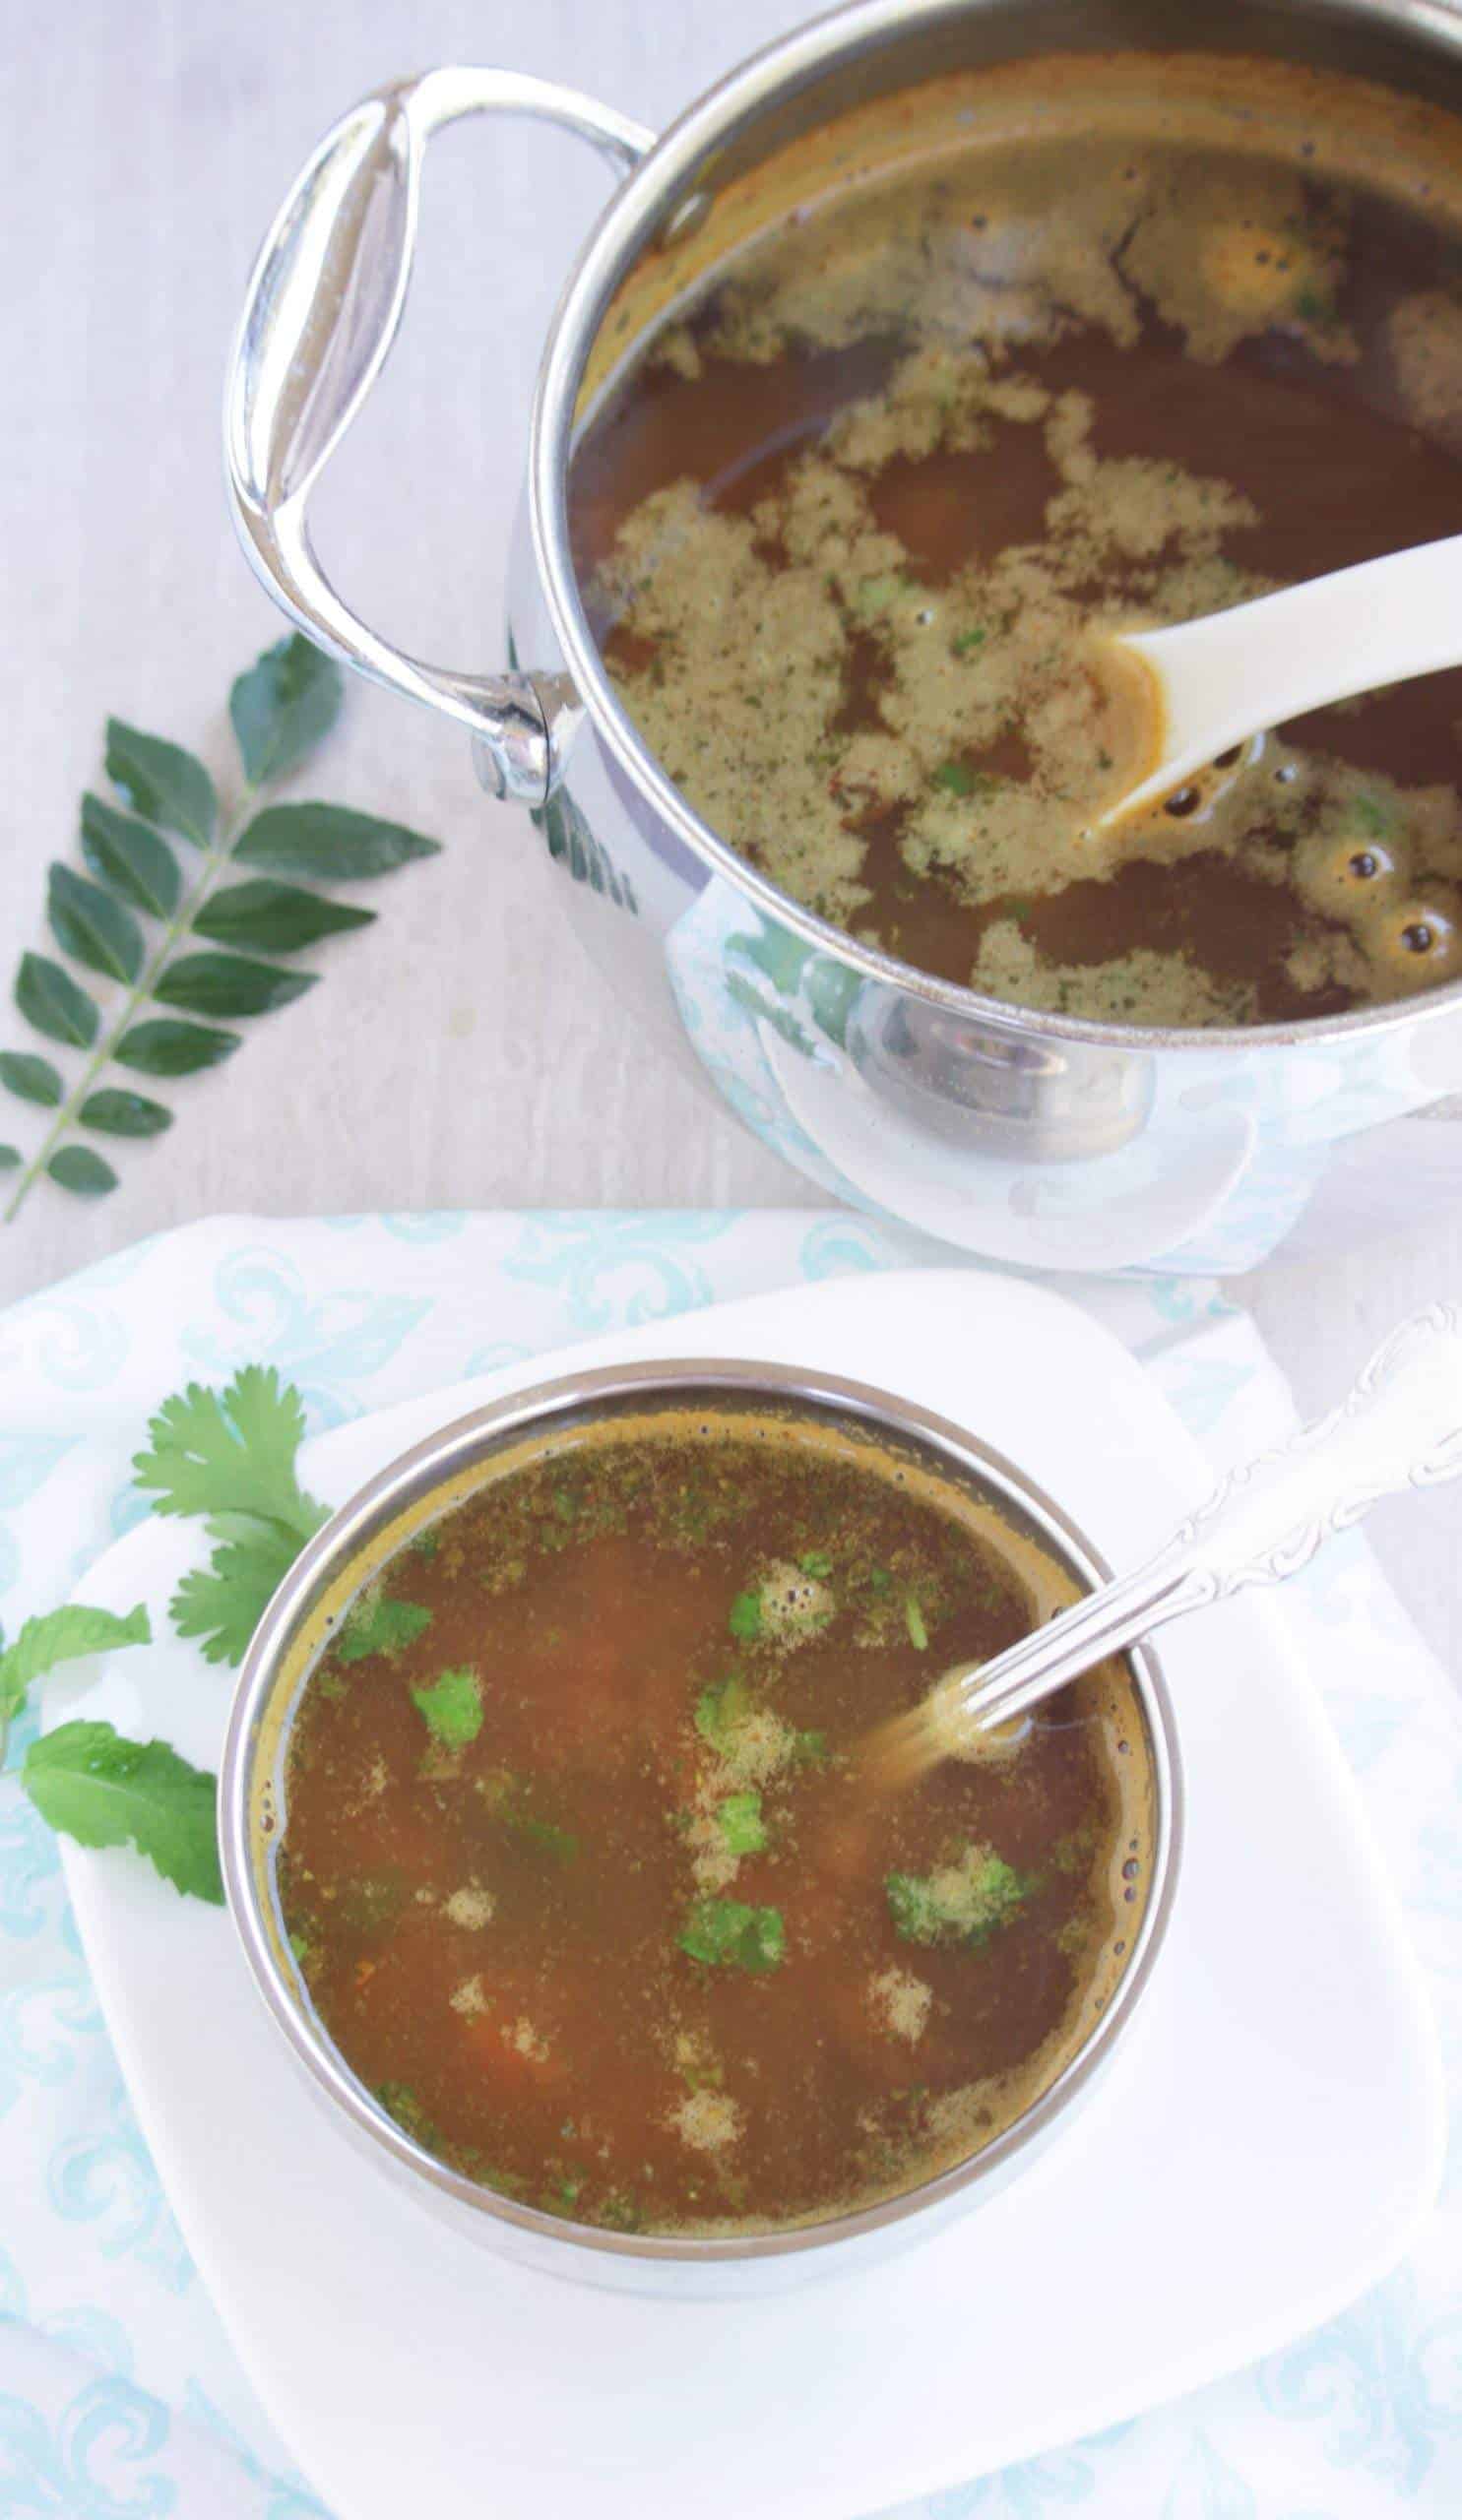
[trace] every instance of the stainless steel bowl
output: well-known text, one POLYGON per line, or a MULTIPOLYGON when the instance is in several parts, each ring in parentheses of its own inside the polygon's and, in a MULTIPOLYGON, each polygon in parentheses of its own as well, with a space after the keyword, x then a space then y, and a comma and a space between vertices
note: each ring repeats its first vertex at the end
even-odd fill
POLYGON ((291 1724, 310 1670, 342 1606, 369 1567, 451 1495, 471 1492, 505 1447, 649 1403, 758 1402, 860 1429, 977 1483, 1089 1590, 1111 1574, 1100 1555, 1054 1502, 1008 1461, 963 1429, 887 1393, 837 1377, 770 1364, 691 1360, 603 1370, 546 1382, 448 1424, 380 1473, 334 1516, 300 1555, 258 1628, 238 1681, 220 1776, 220 1828, 227 1900, 259 1991, 312 2087, 342 2128, 455 2224, 502 2252, 578 2283, 700 2297, 778 2289, 798 2278, 839 2270, 929 2235, 1002 2186, 1074 2117, 1126 2036, 1147 1989, 1173 1908, 1182 1825, 1182 1783, 1172 1707, 1157 1656, 1142 1647, 1130 1659, 1149 1741, 1153 1796, 1148 1896, 1124 1970, 1083 2046, 1028 2111, 980 2153, 907 2193, 845 2216, 766 2236, 703 2239, 626 2235, 572 2225, 480 2186, 437 2161, 389 2116, 345 2061, 318 2020, 289 1955, 271 1861, 286 1817, 285 1769, 291 1724))
POLYGON ((446 68, 385 87, 347 115, 313 156, 267 238, 250 285, 229 383, 225 441, 235 516, 251 564, 293 621, 348 662, 470 730, 484 786, 529 807, 546 845, 580 940, 667 1051, 714 1085, 771 1148, 835 1195, 1018 1269, 1243 1271, 1285 1241, 1316 1251, 1457 1201, 1462 1175, 1462 981, 1405 1001, 1288 1024, 1183 1033, 1037 1013, 929 976, 829 926, 738 858, 670 783, 614 695, 591 632, 568 542, 569 476, 591 367, 629 346, 607 339, 634 277, 682 253, 723 191, 805 132, 943 72, 1074 51, 1240 52, 1352 73, 1455 111, 1462 142, 1462 11, 1449 0, 1232 0, 1222 11, 1154 0, 858 0, 758 53, 660 135, 573 92, 499 69, 446 68), (544 346, 509 585, 509 672, 450 672, 400 653, 350 612, 314 561, 306 516, 312 484, 385 360, 405 302, 426 141, 447 122, 491 110, 547 119, 588 138, 622 179, 569 279, 544 346))

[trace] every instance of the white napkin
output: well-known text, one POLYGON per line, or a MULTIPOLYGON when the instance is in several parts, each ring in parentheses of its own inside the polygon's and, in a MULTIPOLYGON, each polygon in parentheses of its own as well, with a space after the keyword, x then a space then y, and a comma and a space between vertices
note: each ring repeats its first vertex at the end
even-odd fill
MULTIPOLYGON (((142 1244, 0 1319, 0 1608, 7 1634, 78 1586, 88 1564, 143 1510, 128 1475, 152 1409, 186 1379, 222 1380, 242 1361, 273 1362, 304 1392, 313 1429, 605 1329, 800 1281, 949 1258, 948 1250, 841 1212, 588 1213, 214 1221, 142 1244)), ((130 2110, 81 1957, 52 1841, 14 1786, 0 1781, 0 2079, 4 2211, 0 2226, 0 2514, 62 2520, 325 2520, 255 2402, 190 2262, 130 2110)), ((1092 2520, 1383 2520, 1462 2514, 1462 2198, 1455 2169, 1440 2207, 1404 2267, 1326 2326, 1241 2374, 1114 2430, 909 2508, 902 2520, 1033 2520, 1077 2506, 1092 2520)), ((1401 1890, 1440 2018, 1453 2093, 1462 2092, 1462 1735, 1450 1690, 1357 1535, 1349 1535, 1278 1597, 1355 1767, 1401 1890)), ((1282 1436, 1296 1422, 1290 1396, 1246 1317, 1191 1280, 1063 1284, 1145 1360, 1218 1470, 1282 1436)))

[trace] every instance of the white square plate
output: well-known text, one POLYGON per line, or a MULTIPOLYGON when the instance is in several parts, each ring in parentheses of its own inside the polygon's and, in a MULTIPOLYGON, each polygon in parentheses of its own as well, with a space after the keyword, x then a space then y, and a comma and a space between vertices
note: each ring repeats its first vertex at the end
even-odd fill
MULTIPOLYGON (((66 1870, 88 1955, 141 2120, 186 2236, 265 2407, 339 2520, 559 2520, 693 2510, 704 2520, 847 2520, 1102 2427, 1254 2358, 1332 2314, 1400 2256, 1439 2178, 1443 2110, 1434 2031, 1394 1899, 1320 1704, 1290 1645, 1281 1603, 1251 1596, 1172 1630, 1165 1643, 1189 1789, 1187 1848, 1170 1938, 1133 2039, 1061 2139, 1012 2186, 884 2266, 746 2302, 683 2304, 579 2289, 512 2266, 445 2227, 346 2141, 307 2089, 258 2000, 224 1915, 181 1901, 133 1858, 66 1849, 66 1870)), ((1212 1483, 1201 1456, 1128 1353, 1063 1298, 1016 1282, 935 1269, 787 1291, 577 1346, 574 1365, 685 1355, 766 1358, 847 1372, 959 1419, 1034 1475, 1118 1567, 1133 1564, 1212 1483)), ((102 1663, 91 1683, 49 1688, 45 1716, 99 1715, 217 1765, 228 1683, 185 1646, 102 1663)), ((561 1352, 336 1429, 307 1447, 305 1484, 335 1502, 419 1435, 490 1398, 552 1377, 561 1352)), ((197 1547, 186 1528, 152 1522, 127 1535, 86 1579, 86 1598, 122 1609, 142 1597, 165 1641, 167 1593, 197 1547)))

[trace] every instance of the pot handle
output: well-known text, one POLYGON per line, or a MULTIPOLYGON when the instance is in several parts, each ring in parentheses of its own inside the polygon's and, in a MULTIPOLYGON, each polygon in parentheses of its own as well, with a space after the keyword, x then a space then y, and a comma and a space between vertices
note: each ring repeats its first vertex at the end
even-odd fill
POLYGON ((510 71, 446 66, 379 89, 346 115, 319 145, 276 219, 251 276, 228 377, 224 418, 227 473, 235 521, 248 557, 266 589, 314 642, 394 691, 442 711, 477 737, 479 763, 500 795, 541 805, 548 789, 549 744, 545 716, 530 676, 518 673, 477 678, 429 664, 390 646, 350 610, 322 573, 311 546, 306 514, 309 492, 383 366, 400 322, 413 251, 424 147, 433 132, 466 115, 498 110, 559 124, 587 138, 621 175, 632 170, 655 142, 649 129, 567 89, 510 71))

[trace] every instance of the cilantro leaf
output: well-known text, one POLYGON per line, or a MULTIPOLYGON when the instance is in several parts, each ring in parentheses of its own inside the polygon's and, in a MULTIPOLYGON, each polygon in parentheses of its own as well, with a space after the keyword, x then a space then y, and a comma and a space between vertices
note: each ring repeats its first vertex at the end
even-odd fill
POLYGON ((736 1966, 756 1975, 776 1967, 785 1954, 785 1929, 780 1910, 708 1896, 693 1904, 677 1938, 679 1947, 695 1960, 709 1966, 736 1966))
POLYGON ((744 1680, 734 1672, 702 1692, 697 1702, 694 1717, 695 1729, 713 1749, 722 1754, 729 1753, 735 1732, 749 1710, 750 1698, 744 1680))
POLYGON ((168 1606, 179 1636, 200 1639, 206 1661, 236 1666, 242 1661, 265 1609, 299 1550, 279 1529, 260 1525, 239 1539, 221 1542, 206 1569, 196 1569, 181 1580, 168 1606))
POLYGON ((27 1619, 12 1644, 0 1654, 0 1741, 5 1723, 24 1708, 32 1682, 62 1663, 104 1650, 152 1641, 148 1611, 140 1605, 124 1616, 80 1605, 72 1605, 27 1619))
POLYGON ((957 1861, 922 1876, 894 1870, 885 1879, 886 1896, 895 1926, 903 1938, 926 1944, 946 1942, 978 1948, 998 1926, 1007 1922, 1038 1885, 1034 1877, 1023 1877, 991 1851, 971 1846, 957 1861))
POLYGON ((295 1388, 282 1383, 274 1367, 244 1366, 222 1393, 194 1383, 166 1401, 149 1425, 152 1449, 137 1456, 133 1464, 137 1486, 153 1493, 154 1512, 193 1516, 243 1515, 286 1529, 301 1546, 326 1518, 326 1509, 299 1489, 294 1459, 305 1429, 303 1405, 295 1388))
POLYGON ((357 1600, 349 1609, 336 1645, 338 1660, 349 1665, 378 1653, 392 1659, 430 1623, 431 1613, 427 1608, 405 1602, 387 1600, 377 1593, 357 1600))
POLYGON ((821 1580, 831 1577, 833 1570, 833 1560, 825 1551, 813 1550, 804 1554, 799 1561, 801 1571, 815 1579, 821 1580))
POLYGON ((928 1644, 927 1630, 920 1603, 916 1595, 911 1592, 905 1599, 905 1622, 910 1639, 916 1650, 924 1651, 928 1644))
POLYGON ((411 1695, 434 1739, 450 1749, 466 1747, 477 1735, 482 1724, 481 1683, 476 1671, 468 1668, 445 1670, 436 1680, 412 1688, 411 1695))
POLYGON ((762 1600, 759 1591, 750 1590, 739 1593, 732 1604, 728 1622, 731 1634, 743 1641, 753 1641, 759 1636, 762 1626, 762 1600))
POLYGON ((54 1829, 93 1849, 130 1844, 150 1859, 161 1876, 184 1894, 222 1905, 223 1895, 216 1836, 216 1778, 196 1768, 160 1739, 139 1744, 118 1734, 109 1723, 81 1721, 64 1724, 31 1744, 20 1777, 24 1789, 40 1815, 54 1829))
POLYGON ((728 1851, 738 1856, 763 1851, 767 1842, 759 1792, 745 1791, 728 1796, 717 1807, 716 1818, 724 1844, 728 1851))
POLYGON ((183 1579, 169 1606, 178 1633, 202 1640, 206 1660, 240 1663, 263 1610, 296 1555, 327 1516, 328 1509, 300 1489, 294 1464, 306 1423, 301 1396, 272 1368, 243 1367, 222 1393, 193 1383, 166 1401, 150 1423, 151 1449, 135 1456, 134 1477, 158 1513, 201 1517, 216 1546, 209 1567, 183 1579))

